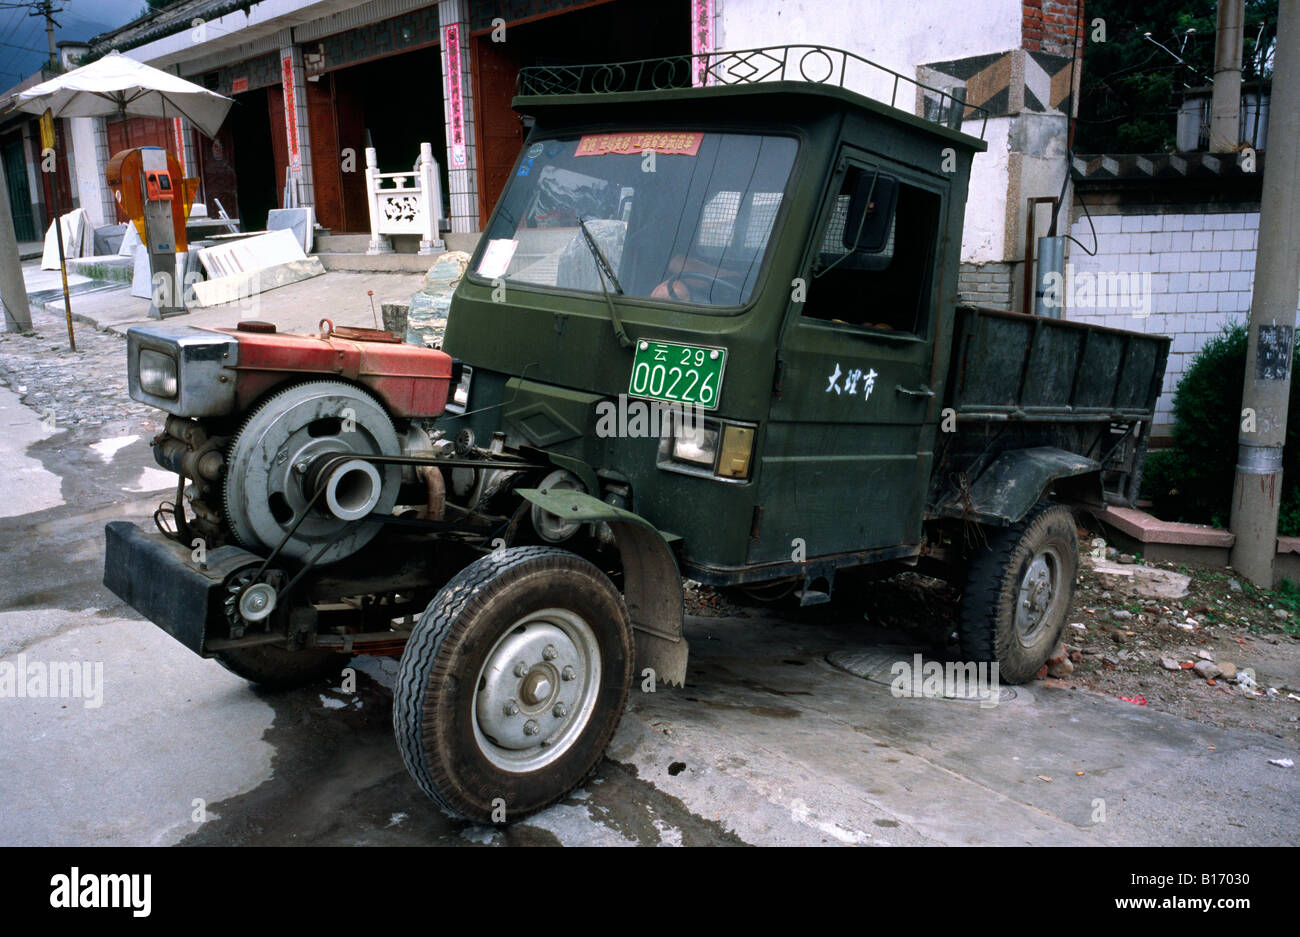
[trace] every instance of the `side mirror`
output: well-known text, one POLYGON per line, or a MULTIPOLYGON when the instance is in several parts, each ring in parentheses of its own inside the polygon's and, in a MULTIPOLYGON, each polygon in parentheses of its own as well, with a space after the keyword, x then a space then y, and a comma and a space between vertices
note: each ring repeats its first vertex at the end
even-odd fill
POLYGON ((850 251, 873 253, 883 250, 887 242, 895 209, 898 192, 898 181, 891 177, 882 175, 877 171, 856 170, 856 179, 853 187, 844 227, 843 246, 850 251))

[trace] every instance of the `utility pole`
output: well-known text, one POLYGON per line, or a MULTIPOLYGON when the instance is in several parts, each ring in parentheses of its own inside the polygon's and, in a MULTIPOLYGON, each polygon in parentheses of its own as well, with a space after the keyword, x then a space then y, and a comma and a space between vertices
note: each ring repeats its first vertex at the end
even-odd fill
POLYGON ((30 311, 21 266, 19 251, 10 206, 7 182, 4 169, 0 165, 0 304, 3 308, 6 331, 15 332, 29 331, 32 327, 30 311))
POLYGON ((1209 152, 1222 153, 1235 151, 1240 139, 1241 74, 1244 13, 1244 0, 1218 0, 1217 12, 1215 65, 1212 92, 1209 152))
POLYGON ((1231 565, 1258 587, 1273 589, 1278 511, 1282 492, 1282 467, 1295 336, 1297 297, 1300 286, 1300 222, 1295 207, 1300 199, 1300 0, 1280 0, 1267 155, 1263 177, 1257 256, 1250 316, 1247 364, 1242 396, 1242 419, 1230 524, 1235 540, 1231 555, 1231 565))
POLYGON ((28 16, 44 16, 46 23, 46 28, 51 71, 58 70, 58 59, 54 35, 55 26, 62 28, 60 24, 54 19, 53 14, 62 12, 62 8, 53 9, 53 0, 37 0, 28 16))

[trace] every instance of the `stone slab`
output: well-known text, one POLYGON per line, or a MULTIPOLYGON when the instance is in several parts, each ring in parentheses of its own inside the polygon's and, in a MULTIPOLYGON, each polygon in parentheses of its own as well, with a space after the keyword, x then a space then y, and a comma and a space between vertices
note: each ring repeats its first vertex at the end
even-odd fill
POLYGON ((211 279, 194 284, 194 306, 200 308, 236 304, 270 290, 324 274, 326 270, 316 257, 292 260, 248 273, 211 279))

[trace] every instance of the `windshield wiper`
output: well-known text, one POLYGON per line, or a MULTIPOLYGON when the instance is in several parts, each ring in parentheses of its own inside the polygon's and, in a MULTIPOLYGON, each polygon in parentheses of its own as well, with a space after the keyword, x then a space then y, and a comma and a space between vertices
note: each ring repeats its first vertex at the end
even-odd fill
POLYGON ((618 281, 609 263, 587 227, 585 220, 580 216, 576 216, 585 241, 595 261, 602 292, 608 308, 613 329, 621 346, 625 348, 633 348, 635 344, 628 335, 622 323, 605 283, 606 274, 619 295, 623 295, 624 291, 618 281))
POLYGON ((576 216, 583 236, 599 267, 609 278, 618 294, 623 295, 624 291, 618 281, 609 263, 588 229, 585 220, 580 216, 576 216))

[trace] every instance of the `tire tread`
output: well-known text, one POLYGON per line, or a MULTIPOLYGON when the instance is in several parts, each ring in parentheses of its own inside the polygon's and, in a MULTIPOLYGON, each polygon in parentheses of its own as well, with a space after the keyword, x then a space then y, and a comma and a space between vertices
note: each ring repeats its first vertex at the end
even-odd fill
MULTIPOLYGON (((503 573, 515 566, 549 558, 557 562, 540 566, 539 570, 571 565, 573 559, 591 565, 570 552, 557 547, 540 545, 516 547, 479 558, 450 579, 421 616, 404 651, 393 695, 394 730, 405 765, 421 790, 445 812, 455 817, 469 819, 463 808, 450 800, 443 792, 452 780, 439 766, 430 763, 422 740, 429 721, 425 711, 427 681, 441 665, 437 660, 441 649, 457 622, 470 610, 473 603, 487 603, 492 597, 491 583, 499 581, 503 573)), ((566 791, 527 811, 531 813, 551 805, 566 795, 566 791)), ((626 701, 626 685, 618 712, 626 701)), ((609 742, 605 738, 600 750, 609 742)), ((612 738, 613 726, 607 734, 612 738)))

